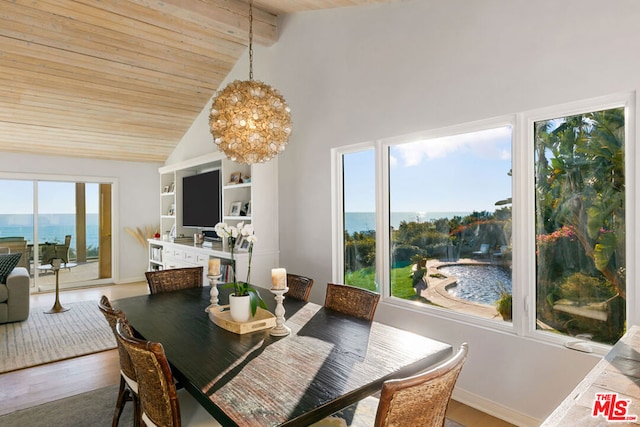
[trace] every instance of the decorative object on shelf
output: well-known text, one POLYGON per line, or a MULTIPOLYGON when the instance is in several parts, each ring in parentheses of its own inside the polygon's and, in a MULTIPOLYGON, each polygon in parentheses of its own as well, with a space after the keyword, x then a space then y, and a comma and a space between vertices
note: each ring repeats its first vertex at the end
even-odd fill
POLYGON ((168 192, 170 193, 174 193, 175 191, 175 182, 172 182, 169 187, 169 188, 168 192))
POLYGON ((236 245, 238 252, 248 252, 249 249, 251 245, 250 241, 245 236, 241 236, 239 240, 236 244, 236 245))
POLYGON ((250 201, 243 203, 243 205, 240 212, 240 216, 250 216, 251 214, 251 201, 250 201))
POLYGON ((240 216, 240 212, 242 207, 242 202, 240 201, 236 201, 231 203, 230 208, 229 215, 232 216, 240 216))
POLYGON ((231 313, 231 317, 235 320, 242 318, 242 315, 234 315, 234 306, 231 300, 237 297, 249 296, 249 306, 251 316, 255 316, 258 306, 264 309, 268 308, 257 290, 250 285, 250 277, 253 246, 257 240, 253 226, 250 224, 238 223, 237 226, 230 226, 224 222, 220 222, 214 228, 215 233, 222 238, 227 240, 231 257, 231 263, 233 267, 233 281, 223 286, 225 288, 234 288, 234 293, 229 296, 231 313), (245 282, 238 281, 236 275, 236 266, 234 258, 234 245, 240 236, 247 240, 249 244, 248 250, 249 254, 248 261, 247 278, 245 282))
POLYGON ((241 176, 241 172, 233 172, 235 173, 231 173, 229 183, 229 185, 233 185, 238 184, 242 182, 241 176))
POLYGON ((214 142, 229 159, 235 162, 249 164, 265 162, 271 159, 284 150, 291 133, 291 117, 290 110, 285 100, 278 91, 262 82, 253 80, 253 1, 249 0, 249 81, 236 80, 228 84, 225 88, 218 92, 213 100, 209 118, 210 130, 213 136, 214 142))
POLYGON ((146 225, 143 229, 137 226, 135 229, 128 227, 124 227, 124 230, 129 234, 146 250, 147 248, 147 239, 157 236, 156 238, 160 237, 159 232, 159 227, 156 225, 146 225))

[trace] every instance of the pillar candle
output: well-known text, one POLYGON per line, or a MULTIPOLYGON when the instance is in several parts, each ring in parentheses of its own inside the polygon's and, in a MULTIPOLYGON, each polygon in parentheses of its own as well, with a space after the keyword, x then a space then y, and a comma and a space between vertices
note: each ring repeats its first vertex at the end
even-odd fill
POLYGON ((272 270, 272 289, 280 290, 286 288, 286 270, 283 268, 276 268, 272 270))
POLYGON ((208 275, 210 275, 215 276, 220 274, 220 259, 218 258, 210 258, 208 262, 208 275))

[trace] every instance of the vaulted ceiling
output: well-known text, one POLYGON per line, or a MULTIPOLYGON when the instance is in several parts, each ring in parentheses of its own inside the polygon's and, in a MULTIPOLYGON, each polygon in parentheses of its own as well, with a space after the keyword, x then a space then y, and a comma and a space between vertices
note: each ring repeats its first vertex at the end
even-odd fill
MULTIPOLYGON (((239 0, 0 0, 0 152, 10 152, 163 163, 248 46, 248 2, 239 0)), ((389 2, 394 0, 254 0, 254 42, 268 46, 278 41, 277 15, 303 11, 389 2)))

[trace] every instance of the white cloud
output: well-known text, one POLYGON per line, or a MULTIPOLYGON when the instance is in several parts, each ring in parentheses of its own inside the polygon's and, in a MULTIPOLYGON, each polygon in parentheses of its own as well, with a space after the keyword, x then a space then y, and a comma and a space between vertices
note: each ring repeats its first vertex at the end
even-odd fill
POLYGON ((421 140, 396 146, 392 149, 401 159, 394 158, 395 163, 391 163, 392 168, 401 160, 402 165, 406 167, 421 165, 423 159, 430 160, 444 158, 450 155, 458 153, 470 153, 483 158, 495 158, 508 161, 511 157, 510 149, 504 149, 505 141, 510 141, 511 133, 510 127, 503 127, 494 129, 426 140, 421 140))

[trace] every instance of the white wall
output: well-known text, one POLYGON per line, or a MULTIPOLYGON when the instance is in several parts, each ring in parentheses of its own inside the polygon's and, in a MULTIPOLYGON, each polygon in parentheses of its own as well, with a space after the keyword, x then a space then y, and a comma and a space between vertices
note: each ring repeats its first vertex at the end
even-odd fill
MULTIPOLYGON (((635 0, 540 0, 535 2, 522 0, 413 0, 384 5, 301 13, 286 17, 282 22, 280 39, 272 48, 255 47, 255 78, 279 88, 292 109, 294 128, 289 147, 279 158, 280 264, 291 272, 309 275, 316 280, 311 300, 322 303, 327 282, 331 280, 331 203, 330 148, 348 144, 411 133, 625 91, 636 91, 640 85, 640 36, 640 3, 635 0)), ((470 343, 470 355, 455 392, 459 398, 522 425, 532 425, 545 418, 597 361, 596 357, 510 335, 441 318, 423 313, 402 311, 382 303, 378 309, 376 319, 457 345, 464 340, 470 343)), ((205 110, 176 151, 176 157, 198 154, 212 143, 206 132, 205 110)), ((228 78, 246 78, 246 54, 228 78)))
POLYGON ((142 227, 159 223, 159 180, 158 169, 161 164, 153 163, 125 162, 48 156, 27 155, 8 153, 3 153, 0 157, 0 176, 5 177, 14 174, 33 174, 33 177, 44 176, 69 176, 87 178, 96 177, 113 179, 116 183, 113 194, 114 221, 117 221, 113 243, 115 250, 115 267, 114 282, 121 283, 144 280, 144 273, 148 266, 148 255, 146 250, 124 231, 125 227, 142 227))

